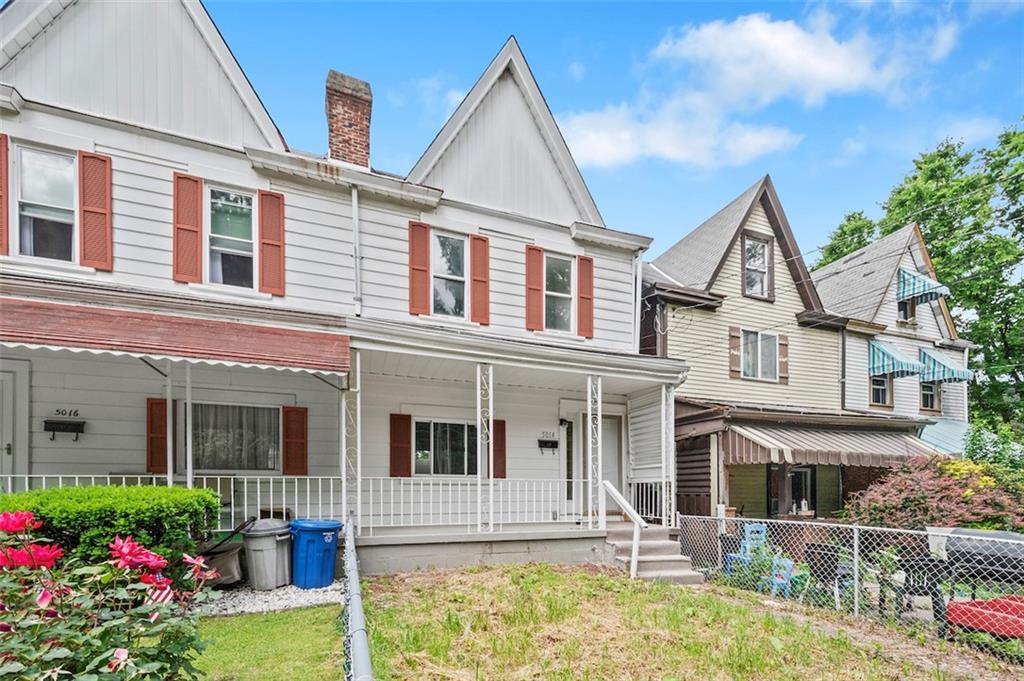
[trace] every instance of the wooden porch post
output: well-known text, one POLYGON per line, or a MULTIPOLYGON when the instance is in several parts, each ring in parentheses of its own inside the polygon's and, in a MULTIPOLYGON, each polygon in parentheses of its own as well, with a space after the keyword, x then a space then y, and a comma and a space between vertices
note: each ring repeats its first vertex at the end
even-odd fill
POLYGON ((174 436, 173 427, 174 422, 173 415, 172 381, 171 372, 171 362, 168 360, 165 364, 165 386, 166 420, 166 475, 167 479, 166 483, 168 487, 173 486, 173 476, 174 472, 173 453, 174 436))

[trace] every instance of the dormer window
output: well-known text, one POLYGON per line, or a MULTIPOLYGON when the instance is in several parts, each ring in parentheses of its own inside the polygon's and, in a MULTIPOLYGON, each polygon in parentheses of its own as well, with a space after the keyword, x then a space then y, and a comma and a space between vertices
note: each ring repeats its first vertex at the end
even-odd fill
POLYGON ((767 299, 771 299, 772 295, 772 238, 744 233, 742 238, 743 290, 745 296, 767 299))
POLYGON ((916 317, 916 301, 913 297, 909 299, 898 302, 898 321, 906 323, 913 323, 916 317))

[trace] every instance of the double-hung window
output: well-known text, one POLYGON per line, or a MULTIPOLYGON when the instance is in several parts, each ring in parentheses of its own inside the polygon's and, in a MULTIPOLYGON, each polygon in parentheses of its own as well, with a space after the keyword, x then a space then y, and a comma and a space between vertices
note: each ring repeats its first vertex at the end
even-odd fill
POLYGON ((941 410, 941 390, 939 382, 930 381, 920 382, 920 406, 923 411, 937 412, 941 410))
POLYGON ((74 255, 76 158, 71 155, 19 147, 19 200, 18 204, 19 220, 19 252, 23 255, 73 262, 74 255))
POLYGON ((422 420, 416 420, 414 426, 414 474, 419 475, 477 475, 477 430, 475 425, 463 422, 453 422, 422 420))
POLYGON ((544 300, 545 328, 560 331, 571 332, 573 319, 573 260, 568 257, 551 254, 545 254, 545 280, 544 300))
POLYGON ((191 426, 193 438, 193 464, 195 469, 209 471, 279 471, 281 467, 281 409, 277 407, 249 406, 224 404, 193 403, 191 426))
POLYGON ((910 299, 904 300, 898 302, 898 321, 910 323, 914 321, 916 316, 916 303, 915 299, 911 298, 910 299))
POLYGON ((742 362, 742 377, 744 378, 774 381, 778 380, 778 338, 775 334, 764 332, 743 330, 741 354, 742 362))
POLYGON ((870 383, 870 404, 876 406, 892 406, 892 381, 891 376, 885 375, 871 376, 870 383))
POLYGON ((769 274, 769 241, 750 237, 744 237, 744 294, 749 296, 768 297, 770 291, 769 274))
POLYGON ((462 318, 466 317, 466 291, 467 253, 465 237, 439 233, 432 230, 431 234, 432 310, 434 315, 462 318))
POLYGON ((254 218, 254 195, 210 187, 209 194, 209 208, 210 222, 208 276, 211 283, 250 288, 254 287, 254 245, 253 234, 254 218))

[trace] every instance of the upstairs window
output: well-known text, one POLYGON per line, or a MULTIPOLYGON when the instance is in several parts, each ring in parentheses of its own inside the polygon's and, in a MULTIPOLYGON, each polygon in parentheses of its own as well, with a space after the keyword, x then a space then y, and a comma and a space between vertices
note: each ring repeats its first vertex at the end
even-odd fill
POLYGON ((253 213, 253 195, 211 188, 209 192, 210 233, 209 238, 209 282, 247 288, 253 288, 254 274, 253 213))
POLYGON ((915 320, 916 314, 916 301, 913 297, 909 299, 898 302, 898 321, 902 322, 911 323, 915 320))
POLYGON ((477 430, 475 425, 466 423, 417 420, 415 424, 414 439, 414 474, 419 475, 464 475, 475 476, 477 472, 477 430))
POLYGON ((432 277, 432 308, 433 314, 452 317, 464 318, 466 314, 466 238, 459 236, 447 235, 432 231, 431 263, 432 277))
POLYGON ((742 335, 741 355, 742 361, 742 378, 772 381, 778 381, 778 337, 774 334, 763 332, 743 330, 742 335))
POLYGON ((890 375, 877 375, 871 376, 870 385, 870 404, 874 406, 882 406, 887 407, 892 406, 892 379, 890 375))
POLYGON ((573 306, 573 260, 567 257, 550 254, 545 254, 545 277, 544 304, 545 328, 559 331, 572 332, 573 306))
POLYGON ((744 294, 750 296, 768 298, 770 293, 769 248, 770 244, 769 240, 745 236, 743 249, 744 265, 744 294))
POLYGON ((20 148, 19 153, 20 194, 18 206, 20 223, 19 236, 19 251, 23 255, 73 262, 75 214, 75 171, 76 161, 75 156, 25 148, 20 148))
POLYGON ((922 411, 936 412, 941 411, 941 390, 939 382, 930 381, 920 382, 920 407, 922 411))

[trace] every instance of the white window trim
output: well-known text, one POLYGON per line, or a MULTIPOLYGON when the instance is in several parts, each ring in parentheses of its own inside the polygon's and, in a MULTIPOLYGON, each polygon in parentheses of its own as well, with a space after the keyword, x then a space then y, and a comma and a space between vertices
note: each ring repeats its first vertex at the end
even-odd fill
POLYGON ((542 275, 543 279, 543 298, 544 332, 555 335, 568 336, 576 336, 577 318, 577 265, 578 257, 560 252, 551 252, 545 249, 542 275), (547 288, 547 264, 549 258, 568 261, 570 274, 570 293, 549 292, 547 288), (570 302, 569 329, 559 329, 549 328, 547 324, 547 295, 563 298, 568 298, 570 302))
POLYGON ((260 278, 259 247, 259 198, 258 191, 254 189, 239 187, 223 183, 203 181, 203 188, 203 253, 202 257, 203 273, 202 286, 217 292, 252 292, 259 293, 260 278), (252 255, 253 266, 252 287, 244 287, 214 282, 210 278, 210 242, 212 234, 212 208, 211 191, 222 191, 251 196, 252 200, 252 221, 251 230, 253 249, 252 255))
POLYGON ((428 256, 430 277, 429 285, 430 301, 430 317, 450 321, 469 320, 471 291, 469 266, 470 262, 469 252, 470 244, 470 238, 468 234, 430 227, 430 231, 428 256), (435 274, 434 267, 434 261, 433 244, 435 236, 461 240, 463 244, 463 278, 445 274, 435 274), (463 281, 463 312, 462 316, 445 314, 434 310, 434 292, 433 281, 435 277, 452 281, 463 281))
POLYGON ((779 383, 779 348, 778 333, 763 331, 758 331, 750 329, 741 329, 740 334, 740 374, 742 379, 752 381, 756 381, 770 383, 779 383), (761 376, 761 339, 764 337, 774 337, 776 342, 775 365, 775 378, 766 378, 761 376), (744 336, 748 333, 753 333, 757 335, 757 350, 755 354, 757 362, 757 376, 752 376, 745 375, 743 371, 743 362, 744 336))
POLYGON ((769 258, 769 251, 770 239, 763 239, 752 236, 746 236, 744 240, 744 252, 742 253, 744 270, 749 271, 759 272, 763 274, 763 292, 753 292, 748 290, 746 278, 744 278, 743 285, 743 291, 745 296, 751 296, 759 298, 767 298, 770 294, 771 288, 769 280, 770 275, 769 258), (748 265, 746 249, 753 243, 759 244, 763 247, 764 253, 764 269, 759 269, 748 265))
POLYGON ((889 376, 885 375, 874 375, 869 377, 869 405, 877 407, 892 407, 894 400, 892 393, 895 387, 893 382, 889 376), (875 387, 874 382, 877 379, 885 381, 885 392, 886 400, 883 402, 878 402, 874 400, 875 387))
MULTIPOLYGON (((281 405, 250 403, 234 401, 192 400, 191 406, 204 405, 247 407, 269 409, 274 409, 278 411, 279 430, 278 434, 279 438, 278 447, 279 454, 276 469, 207 469, 193 468, 193 476, 221 476, 225 477, 234 476, 240 477, 279 476, 283 475, 284 439, 283 407, 288 405, 281 405)), ((179 399, 178 403, 183 415, 182 422, 184 429, 180 444, 175 448, 178 452, 175 474, 184 474, 185 470, 186 443, 187 433, 191 425, 192 418, 187 409, 188 405, 185 401, 179 399)))
POLYGON ((919 384, 919 403, 921 411, 932 413, 941 413, 942 409, 942 390, 941 383, 934 381, 921 381, 919 384), (924 403, 925 386, 931 386, 932 389, 933 407, 926 407, 924 403))
POLYGON ((8 152, 8 187, 11 191, 8 209, 8 249, 9 255, 4 258, 36 266, 85 272, 95 272, 95 268, 80 265, 79 239, 79 167, 77 151, 59 147, 27 142, 16 142, 12 140, 8 152), (68 156, 73 159, 72 256, 71 260, 67 261, 22 254, 20 241, 21 223, 20 216, 22 160, 21 162, 21 149, 57 155, 68 156))
MULTIPOLYGON (((433 429, 431 424, 431 444, 430 473, 416 473, 416 424, 425 423, 461 424, 467 426, 477 426, 476 421, 472 419, 465 419, 442 417, 413 417, 412 421, 411 444, 411 465, 412 477, 439 480, 458 480, 462 481, 473 480, 477 477, 477 473, 453 474, 433 474, 433 429)), ((468 448, 465 456, 466 470, 468 470, 469 457, 468 448)), ((467 444, 469 443, 467 427, 467 444)))

